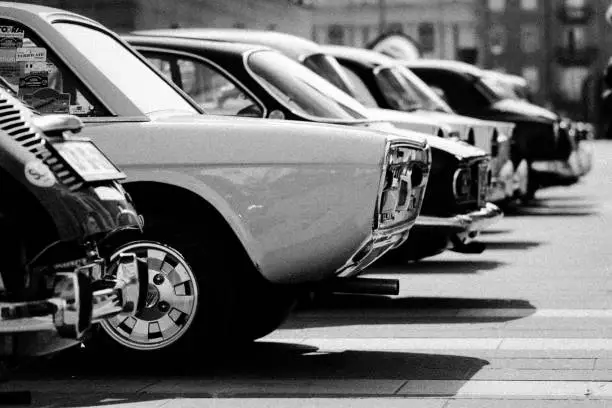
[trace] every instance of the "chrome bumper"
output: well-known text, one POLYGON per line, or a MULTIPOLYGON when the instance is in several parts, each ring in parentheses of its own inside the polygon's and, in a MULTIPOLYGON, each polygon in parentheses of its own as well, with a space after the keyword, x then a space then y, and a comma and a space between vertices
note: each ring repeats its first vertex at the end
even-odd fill
MULTIPOLYGON (((91 324, 123 312, 133 312, 138 306, 143 294, 143 279, 139 275, 136 257, 132 254, 123 255, 119 257, 117 276, 112 279, 100 279, 101 270, 99 262, 80 267, 72 272, 58 272, 55 276, 52 297, 44 300, 21 302, 0 302, 0 339, 8 335, 38 332, 51 332, 59 338, 74 340, 80 340, 91 324)), ((145 278, 144 285, 148 283, 145 278)))
POLYGON ((418 227, 422 227, 448 229, 452 233, 456 234, 461 241, 466 241, 475 238, 479 232, 498 222, 503 216, 502 210, 494 204, 490 203, 486 203, 485 207, 470 213, 457 215, 452 217, 418 216, 416 224, 418 227))
POLYGON ((372 235, 362 243, 359 249, 343 267, 336 271, 336 277, 340 278, 344 278, 358 275, 362 271, 368 266, 381 257, 390 250, 399 246, 407 240, 409 235, 410 230, 415 224, 413 220, 412 222, 396 227, 383 230, 374 231, 372 235))
POLYGON ((582 142, 580 144, 578 149, 572 152, 567 160, 534 161, 531 165, 532 170, 541 173, 545 173, 552 174, 559 177, 571 179, 580 177, 588 173, 592 167, 593 156, 592 147, 582 142))

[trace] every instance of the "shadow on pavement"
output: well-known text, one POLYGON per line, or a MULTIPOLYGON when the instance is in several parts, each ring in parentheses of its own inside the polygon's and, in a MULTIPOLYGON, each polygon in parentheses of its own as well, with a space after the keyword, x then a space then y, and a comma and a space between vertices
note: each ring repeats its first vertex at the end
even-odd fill
POLYGON ((394 297, 340 294, 322 294, 307 304, 301 304, 289 320, 281 328, 286 329, 300 329, 318 327, 333 327, 351 325, 411 324, 449 324, 505 322, 524 318, 533 314, 537 310, 529 301, 521 299, 469 298, 433 297, 394 297))
POLYGON ((536 247, 542 245, 542 242, 534 241, 523 241, 519 240, 509 241, 494 241, 478 240, 485 244, 487 249, 495 250, 499 249, 514 250, 525 250, 536 247))
MULTIPOLYGON (((340 397, 381 397, 379 389, 389 389, 391 394, 407 380, 455 380, 450 388, 445 387, 446 396, 452 396, 483 367, 489 364, 486 360, 471 357, 418 353, 346 350, 334 352, 325 352, 313 347, 287 343, 256 342, 224 357, 222 362, 206 364, 203 356, 190 356, 188 363, 183 359, 148 359, 137 365, 122 364, 120 370, 114 364, 101 369, 94 369, 88 360, 72 353, 73 359, 68 361, 60 355, 19 374, 20 379, 36 380, 40 385, 51 379, 68 385, 60 389, 53 389, 49 386, 34 391, 34 406, 59 406, 63 407, 94 406, 163 400, 180 397, 195 398, 262 397, 266 396, 291 397, 335 396, 340 397), (353 395, 346 393, 347 387, 354 389, 353 395), (111 386, 123 382, 125 386, 111 386)), ((13 381, 11 388, 19 389, 19 378, 13 381)))
POLYGON ((500 229, 492 228, 490 229, 486 229, 482 231, 481 230, 481 234, 491 235, 504 234, 509 233, 515 231, 511 229, 500 229))
POLYGON ((368 272, 378 273, 407 274, 476 274, 481 272, 495 269, 506 264, 505 262, 488 260, 444 260, 426 259, 417 262, 397 263, 376 263, 368 272))

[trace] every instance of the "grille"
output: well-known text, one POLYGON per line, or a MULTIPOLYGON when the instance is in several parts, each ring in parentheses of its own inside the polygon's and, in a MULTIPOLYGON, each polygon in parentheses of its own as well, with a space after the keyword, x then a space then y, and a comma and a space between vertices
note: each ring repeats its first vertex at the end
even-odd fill
POLYGON ((398 145, 391 145, 388 150, 384 169, 377 216, 374 223, 374 228, 389 228, 415 220, 420 211, 429 174, 430 153, 428 149, 419 150, 408 146, 398 145))
POLYGON ((72 191, 79 189, 82 185, 82 183, 73 172, 46 147, 46 142, 41 131, 28 124, 31 113, 24 108, 20 106, 20 102, 12 98, 0 97, 0 129, 5 132, 24 148, 33 154, 50 168, 58 180, 62 184, 72 191))

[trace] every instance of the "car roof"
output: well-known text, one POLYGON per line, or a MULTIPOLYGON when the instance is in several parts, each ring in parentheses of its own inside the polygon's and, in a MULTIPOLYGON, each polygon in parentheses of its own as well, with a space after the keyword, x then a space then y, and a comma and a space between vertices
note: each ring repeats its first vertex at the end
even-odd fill
POLYGON ((96 21, 79 14, 73 13, 62 9, 35 4, 20 3, 14 2, 4 2, 0 1, 0 9, 4 9, 3 12, 8 17, 13 17, 17 14, 23 16, 28 15, 31 17, 37 17, 48 21, 54 18, 64 16, 72 19, 86 21, 91 24, 97 26, 101 25, 96 21))
POLYGON ((251 44, 229 42, 225 42, 205 40, 186 38, 168 37, 153 35, 122 35, 122 38, 132 45, 145 46, 167 47, 175 49, 204 50, 232 54, 243 54, 250 51, 260 49, 268 49, 270 48, 251 44))
POLYGON ((518 75, 510 74, 493 70, 483 70, 484 75, 492 78, 497 79, 519 85, 526 85, 527 83, 526 79, 518 75))
POLYGON ((179 28, 175 29, 165 29, 143 30, 135 31, 134 34, 139 34, 169 36, 188 38, 192 38, 231 42, 238 42, 262 45, 277 49, 294 59, 299 60, 306 56, 321 53, 320 47, 317 43, 295 35, 272 31, 257 30, 235 29, 200 28, 179 28))
POLYGON ((337 58, 352 60, 357 61, 372 68, 382 65, 398 65, 398 60, 394 59, 375 51, 347 46, 327 45, 321 46, 321 50, 326 54, 330 55, 337 58))
POLYGON ((483 75, 483 71, 479 67, 463 62, 450 60, 434 59, 417 59, 419 60, 401 61, 409 68, 422 68, 441 69, 475 77, 480 77, 483 75))

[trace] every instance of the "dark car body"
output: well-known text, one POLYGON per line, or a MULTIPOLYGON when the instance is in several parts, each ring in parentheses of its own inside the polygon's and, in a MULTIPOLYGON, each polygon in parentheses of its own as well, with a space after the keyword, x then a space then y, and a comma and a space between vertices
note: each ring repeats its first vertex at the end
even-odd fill
POLYGON ((448 103, 456 112, 469 116, 485 119, 515 122, 513 159, 524 157, 529 161, 531 173, 530 179, 532 192, 540 186, 573 184, 585 172, 575 164, 578 145, 572 123, 561 118, 555 113, 526 101, 506 98, 494 92, 481 78, 484 74, 482 70, 469 64, 453 61, 431 60, 416 60, 403 63, 429 85, 443 92, 448 103))
MULTIPOLYGON (((427 136, 434 161, 421 213, 407 243, 398 252, 410 258, 418 258, 437 253, 447 248, 452 241, 456 250, 463 250, 466 244, 475 237, 483 226, 499 219, 501 213, 497 207, 485 204, 489 185, 489 157, 481 150, 460 142, 446 140, 433 136, 427 136), (454 188, 457 174, 465 168, 471 168, 468 178, 461 181, 469 184, 468 190, 464 196, 456 195, 454 188), (420 235, 424 228, 427 237, 436 235, 435 241, 420 235), (424 249, 434 242, 436 247, 424 249)), ((279 117, 307 121, 326 121, 330 119, 317 116, 317 112, 296 112, 296 104, 278 96, 278 88, 268 82, 259 72, 267 70, 281 74, 283 70, 294 72, 304 68, 284 56, 278 60, 286 66, 262 65, 269 61, 256 58, 263 54, 280 54, 274 50, 257 45, 181 38, 179 33, 179 37, 139 35, 124 37, 155 65, 164 69, 165 73, 189 94, 190 90, 178 75, 171 74, 188 63, 205 67, 201 69, 212 70, 223 76, 235 87, 233 93, 242 92, 242 99, 249 98, 258 108, 249 111, 249 115, 255 111, 259 117, 279 117)), ((369 111, 362 107, 351 105, 350 101, 345 101, 347 106, 352 106, 359 117, 366 120, 369 111)), ((292 100, 304 98, 302 94, 293 94, 292 100)), ((313 94, 313 98, 325 99, 321 95, 313 94)), ((295 89, 299 91, 301 84, 295 82, 295 89)), ((315 87, 315 77, 309 86, 315 87)), ((236 115, 240 115, 240 111, 234 110, 236 115)), ((208 82, 200 78, 201 83, 208 82)), ((340 116, 334 120, 343 120, 340 116)), ((378 126, 374 123, 366 126, 378 126)), ((191 93, 193 98, 198 95, 191 93)), ((197 78, 188 82, 193 83, 197 78)))
POLYGON ((109 286, 99 293, 93 289, 104 277, 106 261, 98 250, 124 236, 140 230, 142 224, 129 197, 117 181, 126 177, 87 138, 73 136, 72 132, 80 131, 81 122, 76 117, 65 115, 37 116, 3 89, 0 93, 0 220, 0 244, 5 252, 0 270, 0 357, 16 358, 50 353, 77 344, 94 319, 102 315, 112 316, 122 311, 125 298, 109 286))

